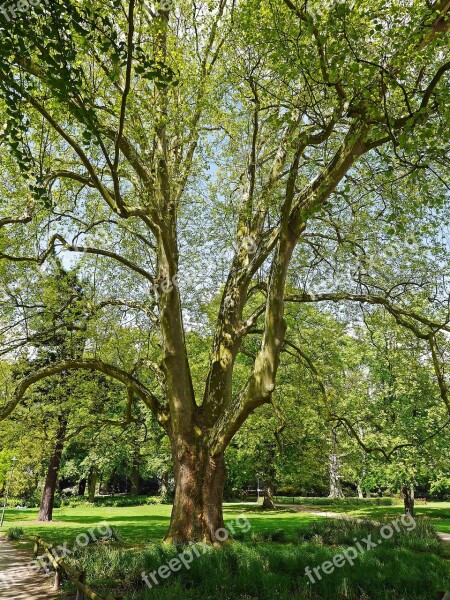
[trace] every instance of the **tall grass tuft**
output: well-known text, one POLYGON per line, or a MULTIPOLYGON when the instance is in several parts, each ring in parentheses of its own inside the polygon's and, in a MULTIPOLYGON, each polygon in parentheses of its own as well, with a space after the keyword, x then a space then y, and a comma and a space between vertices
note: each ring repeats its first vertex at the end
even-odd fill
POLYGON ((10 541, 17 541, 21 539, 23 537, 24 533, 23 529, 20 527, 12 527, 7 530, 6 535, 7 539, 10 541))

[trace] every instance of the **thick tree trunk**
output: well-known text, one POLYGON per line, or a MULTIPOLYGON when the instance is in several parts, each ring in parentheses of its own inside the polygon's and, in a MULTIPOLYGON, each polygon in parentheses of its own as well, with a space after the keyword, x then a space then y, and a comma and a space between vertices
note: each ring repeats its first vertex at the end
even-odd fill
POLYGON ((98 470, 96 466, 92 466, 90 470, 88 481, 88 502, 93 503, 94 503, 95 497, 96 488, 97 480, 98 470))
POLYGON ((401 487, 401 491, 404 503, 405 513, 414 516, 414 500, 415 502, 414 493, 414 488, 413 484, 407 485, 406 484, 401 487))
POLYGON ((219 544, 225 540, 225 534, 222 507, 223 493, 226 474, 224 455, 212 457, 205 449, 194 444, 184 450, 181 455, 174 451, 175 494, 172 512, 170 527, 165 539, 170 542, 183 544, 192 541, 206 542, 212 544, 219 544))
POLYGON ((58 477, 64 445, 65 436, 67 427, 67 420, 61 418, 56 434, 55 445, 53 453, 51 457, 43 491, 38 519, 38 521, 42 521, 47 522, 52 520, 53 508, 54 500, 58 477))
POLYGON ((275 508, 273 497, 274 488, 272 482, 268 481, 270 482, 266 482, 265 487, 264 497, 262 507, 265 509, 274 510, 275 508))

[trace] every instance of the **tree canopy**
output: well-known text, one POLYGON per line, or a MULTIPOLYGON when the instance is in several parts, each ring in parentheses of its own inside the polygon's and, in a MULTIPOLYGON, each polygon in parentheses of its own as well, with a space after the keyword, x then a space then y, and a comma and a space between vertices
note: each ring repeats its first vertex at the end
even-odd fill
MULTIPOLYGON (((273 402, 282 352, 289 349, 306 361, 324 399, 328 391, 314 360, 292 337, 302 335, 302 313, 290 318, 290 305, 346 306, 329 310, 353 311, 351 329, 360 326, 371 306, 380 306, 392 327, 401 326, 418 339, 424 358, 433 366, 441 400, 450 415, 445 369, 448 326, 448 186, 446 179, 448 144, 448 2, 402 1, 309 2, 257 0, 157 3, 151 6, 140 0, 77 1, 57 0, 35 6, 19 15, 0 14, 0 112, 3 116, 0 239, 2 353, 9 360, 28 352, 41 334, 34 323, 37 315, 48 312, 52 299, 39 297, 39 282, 55 253, 87 282, 82 311, 72 311, 78 300, 69 294, 64 312, 49 325, 52 334, 82 329, 86 344, 82 356, 65 357, 33 371, 8 388, 0 416, 7 418, 37 381, 71 370, 95 370, 123 384, 128 392, 128 406, 139 397, 169 437, 174 465, 175 499, 169 540, 210 539, 222 522, 221 501, 225 476, 224 451, 249 416, 259 407, 273 402)), ((328 405, 328 418, 337 420, 334 409, 328 405)))

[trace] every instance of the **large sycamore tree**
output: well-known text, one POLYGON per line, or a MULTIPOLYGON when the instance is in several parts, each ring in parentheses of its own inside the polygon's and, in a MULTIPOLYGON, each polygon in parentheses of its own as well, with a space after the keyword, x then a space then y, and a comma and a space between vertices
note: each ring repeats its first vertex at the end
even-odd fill
MULTIPOLYGON (((390 218, 406 224, 423 219, 423 206, 433 215, 445 194, 443 123, 448 115, 448 0, 301 2, 297 0, 177 0, 154 5, 140 0, 52 0, 0 15, 0 84, 3 114, 0 237, 2 289, 3 354, 10 358, 33 342, 32 314, 46 309, 32 285, 54 252, 65 261, 80 259, 95 291, 86 308, 84 322, 53 321, 53 329, 86 328, 87 342, 83 357, 72 357, 37 370, 10 388, 0 413, 6 419, 36 381, 73 369, 97 370, 127 386, 130 405, 137 396, 150 409, 171 441, 176 488, 168 541, 206 540, 215 543, 215 531, 223 525, 222 496, 225 478, 224 451, 247 417, 260 406, 272 402, 286 330, 285 301, 338 300, 346 295, 313 295, 295 286, 295 271, 317 261, 319 240, 326 241, 326 212, 343 202, 352 214, 352 194, 368 223, 383 219, 386 202, 393 208, 390 218), (202 390, 192 381, 197 355, 189 345, 186 330, 208 327, 201 308, 221 293, 202 390), (239 353, 250 355, 245 374, 234 377, 239 353), (128 349, 120 351, 129 335, 128 349)), ((367 287, 347 300, 384 303, 398 321, 436 333, 440 325, 391 304, 392 297, 369 295, 367 287)), ((354 232, 347 241, 354 250, 359 242, 354 232)), ((329 223, 340 245, 343 234, 329 223)), ((378 252, 373 238, 368 253, 378 252)))

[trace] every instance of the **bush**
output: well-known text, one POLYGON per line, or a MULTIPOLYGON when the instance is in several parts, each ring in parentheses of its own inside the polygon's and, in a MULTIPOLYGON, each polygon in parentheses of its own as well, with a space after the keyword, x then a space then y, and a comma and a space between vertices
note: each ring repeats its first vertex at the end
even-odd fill
MULTIPOLYGON (((251 534, 250 539, 254 542, 274 542, 283 543, 289 540, 285 530, 281 529, 277 529, 273 531, 258 532, 251 534)), ((246 539, 244 536, 240 539, 246 539)), ((236 536, 233 537, 236 539, 236 536)))
MULTIPOLYGON (((38 494, 36 494, 27 499, 20 498, 16 497, 8 497, 7 508, 14 508, 18 506, 26 508, 34 508, 39 507, 40 503, 40 498, 38 494)), ((3 504, 3 498, 2 501, 3 504)))
MULTIPOLYGON (((105 507, 127 507, 147 505, 154 505, 161 504, 162 502, 161 498, 157 497, 141 496, 107 496, 105 497, 96 497, 94 501, 94 506, 105 507)), ((64 505, 69 507, 86 506, 92 506, 85 496, 74 496, 64 500, 64 505)))
POLYGON ((275 496, 274 499, 276 503, 283 504, 296 504, 310 506, 336 507, 343 506, 390 506, 395 505, 395 500, 391 498, 358 498, 354 497, 346 498, 310 497, 275 496))
POLYGON ((24 533, 23 529, 19 527, 12 527, 7 530, 6 535, 8 540, 11 541, 17 541, 21 539, 23 537, 24 533))
POLYGON ((160 504, 162 500, 158 497, 138 496, 118 496, 114 497, 95 497, 95 506, 114 507, 124 507, 139 506, 151 504, 160 504))

